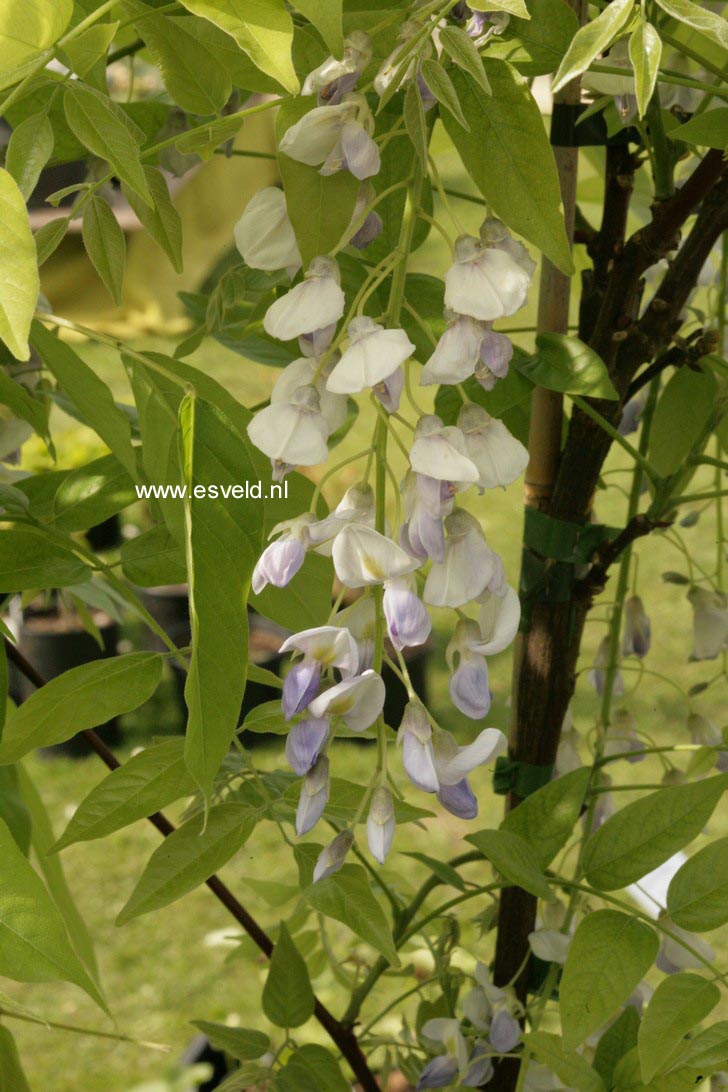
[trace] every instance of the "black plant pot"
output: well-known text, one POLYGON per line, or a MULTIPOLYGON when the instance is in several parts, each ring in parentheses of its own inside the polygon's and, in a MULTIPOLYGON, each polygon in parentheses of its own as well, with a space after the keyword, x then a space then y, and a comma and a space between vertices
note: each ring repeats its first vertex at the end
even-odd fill
MULTIPOLYGON (((24 613, 19 642, 20 651, 46 679, 50 680, 70 669, 92 661, 115 655, 120 633, 118 624, 108 616, 96 611, 94 620, 102 636, 103 650, 83 628, 79 619, 73 614, 60 614, 54 610, 29 608, 24 613)), ((63 755, 73 757, 87 757, 91 752, 81 733, 62 743, 41 749, 47 755, 63 755)), ((118 721, 114 719, 96 728, 97 732, 106 743, 113 746, 120 742, 121 734, 118 721)), ((20 696, 24 701, 34 690, 33 684, 22 678, 20 685, 20 696)))
MULTIPOLYGON (((188 592, 187 585, 169 585, 140 590, 139 594, 146 608, 171 639, 180 647, 188 645, 191 639, 188 592)), ((249 609, 249 654, 251 662, 275 673, 279 672, 281 660, 278 650, 287 634, 283 629, 249 609)), ((253 681, 248 681, 241 708, 240 721, 255 707, 279 697, 280 692, 277 688, 253 681)), ((187 717, 184 696, 186 673, 173 659, 171 663, 175 684, 181 730, 187 717)), ((246 746, 253 747, 265 737, 258 733, 245 732, 241 736, 246 746)), ((163 643, 153 634, 149 633, 146 639, 149 648, 164 649, 163 643)))
POLYGON ((98 524, 88 529, 86 536, 89 546, 96 552, 103 552, 116 549, 122 545, 121 522, 120 516, 116 513, 98 524))

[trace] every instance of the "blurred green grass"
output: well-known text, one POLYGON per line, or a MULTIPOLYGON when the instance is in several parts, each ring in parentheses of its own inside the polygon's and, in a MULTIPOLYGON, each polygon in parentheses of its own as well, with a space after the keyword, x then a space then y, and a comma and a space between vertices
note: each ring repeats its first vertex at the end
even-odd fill
MULTIPOLYGON (((139 823, 104 840, 70 847, 62 855, 70 884, 95 939, 103 982, 119 1033, 170 1045, 169 1059, 144 1047, 40 1028, 10 1020, 34 1091, 124 1092, 162 1072, 192 1037, 191 1019, 230 1020, 244 1025, 265 1026, 259 1003, 266 965, 244 942, 231 959, 237 927, 204 887, 173 906, 117 929, 113 923, 159 838, 149 824, 139 823)), ((627 704, 641 730, 660 744, 687 741, 688 701, 680 691, 715 674, 716 664, 689 664, 691 614, 683 588, 661 582, 660 575, 666 569, 685 570, 684 559, 663 534, 638 543, 639 587, 653 624, 653 645, 641 672, 626 670, 627 704)), ((445 859, 460 851, 465 832, 499 823, 503 802, 490 791, 488 770, 479 770, 472 779, 482 807, 474 826, 441 814, 420 828, 400 829, 384 878, 405 893, 422 881, 425 870, 400 852, 415 849, 445 859)), ((296 881, 293 860, 273 824, 265 822, 222 875, 253 913, 271 930, 296 904, 271 907, 247 880, 296 881)), ((75 807, 106 772, 95 758, 77 762, 33 756, 27 760, 59 834, 75 807)), ((517 583, 522 522, 520 482, 507 490, 467 502, 482 520, 491 545, 503 555, 510 582, 517 583)), ((189 358, 191 363, 214 376, 247 405, 268 395, 274 371, 247 361, 211 341, 189 358)), ((63 984, 24 986, 10 983, 5 992, 54 1021, 115 1030, 80 992, 63 984)), ((429 675, 433 714, 465 743, 478 728, 449 705, 444 654, 450 621, 443 614, 435 619, 435 639, 429 675)), ((582 677, 606 628, 612 578, 588 624, 573 715, 584 739, 594 729, 597 713, 596 696, 582 677)), ((596 513, 598 520, 617 525, 624 521, 626 457, 619 451, 611 456, 605 479, 611 487, 597 496, 596 513)), ((166 700, 157 701, 140 716, 127 718, 126 750, 174 727, 169 684, 166 700)), ((715 513, 708 509, 696 526, 681 533, 694 562, 712 572, 715 564, 715 513)), ((494 701, 488 724, 508 729, 511 655, 506 651, 490 663, 494 701)), ((130 397, 120 360, 106 348, 85 344, 79 349, 122 401, 130 397)), ((60 465, 68 465, 91 437, 58 412, 54 415, 60 465)), ((365 777, 372 752, 343 742, 334 751, 335 773, 354 779, 365 777)), ((331 922, 327 930, 336 955, 347 954, 343 967, 349 971, 372 954, 343 927, 331 922)), ((658 782, 663 771, 657 758, 636 766, 621 763, 612 769, 616 785, 658 782)), ((471 949, 486 957, 490 947, 471 921, 486 908, 478 898, 460 908, 458 917, 471 949)), ((317 956, 315 986, 322 1000, 337 1013, 345 1001, 329 967, 317 956)), ((373 418, 366 407, 333 458, 343 458, 369 444, 373 418)), ((444 271, 448 251, 435 233, 415 259, 414 269, 444 271)), ((693 708, 722 724, 726 714, 719 685, 712 687, 693 701, 693 708)), ((582 195, 587 212, 598 193, 599 160, 585 164, 582 195)), ((348 466, 324 488, 331 504, 357 478, 358 467, 348 466)), ((475 231, 483 212, 476 206, 457 202, 457 215, 467 230, 475 231)), ((440 164, 446 184, 462 189, 468 186, 445 154, 440 164)), ((284 766, 281 745, 255 751, 266 766, 284 766)), ((136 348, 172 352, 173 342, 159 337, 139 339, 136 348)), ((728 833, 728 816, 724 807, 709 824, 710 836, 728 833)), ((407 953, 423 975, 429 965, 429 952, 415 946, 407 953)), ((516 322, 520 327, 534 325, 536 291, 516 322)), ((707 935, 725 966, 728 950, 726 936, 707 935)), ((391 1034, 397 1033, 402 1014, 395 1011, 380 1026, 391 1034)), ((384 988, 391 998, 408 985, 395 978, 384 988)), ((703 471, 694 479, 695 492, 710 481, 703 471)), ((399 476, 404 464, 395 448, 394 469, 399 476)), ((517 339, 528 349, 533 337, 527 333, 517 339)), ((450 895, 440 892, 431 899, 432 907, 450 895)), ((633 798, 631 792, 619 792, 618 804, 633 798)), ((300 1036, 320 1034, 312 1023, 300 1036)), ((426 407, 431 396, 421 392, 417 398, 426 407)), ((417 999, 410 1000, 406 1011, 413 1014, 417 999)), ((34 449, 32 464, 44 461, 34 449)), ((368 1004, 365 1017, 376 1011, 368 1004)))

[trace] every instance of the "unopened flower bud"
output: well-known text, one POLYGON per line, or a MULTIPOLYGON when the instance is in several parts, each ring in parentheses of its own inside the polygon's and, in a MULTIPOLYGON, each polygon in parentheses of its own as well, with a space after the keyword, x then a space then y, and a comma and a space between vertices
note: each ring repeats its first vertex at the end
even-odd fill
POLYGON ((390 791, 386 786, 381 785, 375 789, 371 800, 367 822, 367 835, 370 852, 379 863, 384 864, 392 844, 395 829, 394 806, 392 795, 390 791))
POLYGON ((333 840, 320 854, 315 865, 313 875, 313 881, 317 882, 330 876, 339 870, 343 865, 354 840, 353 834, 349 830, 339 833, 333 840))

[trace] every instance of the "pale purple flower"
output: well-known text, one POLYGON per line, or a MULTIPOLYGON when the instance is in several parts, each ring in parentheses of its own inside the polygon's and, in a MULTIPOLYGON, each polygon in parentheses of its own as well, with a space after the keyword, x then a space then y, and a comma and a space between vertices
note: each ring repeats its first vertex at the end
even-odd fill
POLYGON ((299 837, 311 830, 317 823, 324 811, 329 795, 329 763, 326 755, 320 755, 313 766, 305 775, 302 783, 296 817, 296 830, 299 837))
POLYGON ((399 533, 400 544, 413 556, 421 560, 430 559, 440 562, 444 560, 444 527, 442 518, 431 514, 421 497, 419 488, 420 476, 408 471, 401 485, 403 497, 405 518, 399 533))
MULTIPOLYGON (((272 389, 270 399, 272 405, 281 403, 286 404, 293 401, 295 393, 301 388, 310 386, 314 387, 319 397, 319 409, 328 427, 329 432, 334 432, 344 424, 348 411, 348 400, 346 396, 331 393, 326 388, 326 380, 329 368, 334 366, 333 359, 323 370, 319 370, 319 358, 307 355, 298 358, 282 369, 272 389)), ((318 331, 313 335, 305 335, 314 339, 323 331, 318 331)), ((324 345, 319 352, 326 351, 324 345)))
POLYGON ((359 250, 363 250, 380 235, 383 229, 383 222, 381 216, 373 209, 367 216, 363 223, 352 236, 350 240, 350 244, 359 250))
POLYGON ((464 778, 454 785, 442 785, 438 791, 437 798, 440 804, 449 812, 459 818, 466 820, 471 820, 477 817, 478 811, 477 800, 466 778, 464 778))
POLYGON ((353 523, 374 529, 375 511, 374 492, 367 483, 358 483, 348 489, 335 509, 322 520, 314 522, 309 530, 309 536, 316 552, 324 556, 332 556, 333 541, 346 524, 353 523))
POLYGON ((702 937, 681 928, 673 923, 670 918, 663 916, 660 921, 663 928, 674 934, 674 938, 663 933, 661 937, 660 948, 655 962, 657 967, 666 974, 673 974, 684 970, 699 969, 704 966, 703 962, 695 955, 684 947, 681 941, 690 946, 704 960, 711 962, 715 959, 715 951, 702 937))
POLYGON ((435 606, 460 607, 482 595, 487 590, 498 590, 503 582, 502 561, 488 546, 479 524, 474 517, 462 509, 458 509, 445 519, 445 528, 447 535, 444 560, 440 563, 433 563, 426 580, 423 598, 426 603, 435 606))
POLYGON ((371 38, 362 30, 353 30, 345 39, 342 59, 338 60, 330 56, 306 77, 300 93, 305 96, 316 94, 319 106, 340 104, 344 95, 354 90, 359 77, 371 59, 372 49, 371 38))
POLYGON ((421 1090, 442 1088, 450 1085, 457 1076, 459 1068, 456 1060, 448 1055, 441 1055, 428 1062, 421 1074, 416 1087, 416 1092, 421 1092, 421 1090))
POLYGON ((432 742, 432 731, 426 711, 419 701, 410 701, 407 705, 398 732, 398 743, 402 750, 402 760, 405 771, 415 786, 423 791, 432 793, 437 792, 439 785, 434 758, 434 748, 432 742))
POLYGON ((300 776, 305 776, 316 763, 329 736, 329 722, 322 718, 307 718, 292 727, 288 734, 285 750, 286 758, 293 770, 300 776))
MULTIPOLYGON (((604 637, 600 643, 592 668, 587 674, 587 679, 600 697, 604 694, 609 663, 609 656, 610 642, 609 637, 604 637)), ((613 677, 612 690, 613 696, 622 696, 624 692, 624 682, 620 670, 616 668, 613 677)))
POLYGON ((457 426, 444 426, 442 421, 437 415, 428 415, 420 418, 415 429, 414 439, 410 454, 410 464, 414 472, 439 481, 453 483, 456 492, 476 482, 479 476, 477 468, 468 456, 464 436, 457 426))
POLYGON ((373 386, 373 394, 389 413, 397 412, 399 408, 402 392, 404 388, 405 379, 403 367, 398 367, 390 376, 373 386))
POLYGON ((466 1088, 480 1088, 489 1083, 494 1073, 493 1064, 484 1047, 479 1045, 474 1049, 469 1061, 468 1068, 465 1074, 461 1079, 462 1086, 466 1088))
POLYGON ((651 625, 640 596, 632 595, 626 601, 624 607, 624 624, 622 644, 622 652, 624 656, 634 655, 641 659, 646 655, 649 650, 651 642, 651 625))
POLYGON ((308 534, 309 528, 315 517, 308 513, 295 519, 281 522, 273 528, 271 535, 280 534, 280 538, 266 547, 255 566, 252 577, 252 591, 258 595, 268 583, 280 588, 286 586, 301 567, 305 558, 306 550, 310 544, 308 534))
POLYGON ((722 592, 696 586, 692 586, 688 593, 688 599, 693 610, 693 647, 691 660, 715 659, 722 650, 728 647, 728 597, 722 592))
POLYGON ((369 849, 376 860, 383 865, 392 845, 395 829, 394 804, 391 792, 386 786, 379 785, 372 795, 367 821, 367 836, 369 849))
POLYGON ((511 238, 505 226, 498 220, 486 220, 481 230, 481 240, 471 236, 461 236, 456 243, 453 263, 445 276, 445 304, 451 311, 484 321, 489 321, 513 314, 524 304, 535 266, 524 247, 511 238))
POLYGON ((458 425, 465 440, 467 454, 479 471, 477 484, 481 493, 484 489, 508 486, 523 473, 528 463, 529 457, 526 447, 512 435, 502 421, 492 417, 480 406, 474 403, 468 403, 462 408, 458 417, 458 425))
POLYGON ((413 589, 412 578, 402 577, 384 582, 383 607, 389 635, 393 645, 398 649, 422 645, 430 635, 432 624, 428 611, 413 589))
POLYGON ((313 882, 318 882, 331 876, 341 868, 354 842, 353 834, 347 830, 338 834, 329 845, 324 848, 317 860, 313 873, 313 882))
POLYGON ((282 698, 284 716, 289 719, 308 705, 317 692, 322 668, 337 668, 345 678, 354 675, 358 667, 358 651, 354 640, 347 628, 332 626, 323 626, 302 631, 287 638, 278 650, 283 653, 293 650, 303 653, 303 661, 293 665, 284 680, 282 698))
POLYGON ((615 712, 605 734, 604 755, 609 756, 628 752, 632 752, 627 761, 633 764, 641 761, 645 758, 644 749, 644 744, 640 739, 637 732, 637 725, 633 716, 625 707, 615 712))
POLYGON ((336 615, 334 621, 346 626, 356 642, 359 656, 359 670, 363 672, 372 667, 373 659, 375 631, 375 608, 374 601, 371 596, 365 595, 356 600, 354 604, 346 607, 336 615))
POLYGON ((521 1029, 519 1023, 511 1013, 504 1009, 495 1014, 492 1021, 489 1036, 489 1040, 495 1050, 501 1053, 511 1052, 521 1038, 521 1029))

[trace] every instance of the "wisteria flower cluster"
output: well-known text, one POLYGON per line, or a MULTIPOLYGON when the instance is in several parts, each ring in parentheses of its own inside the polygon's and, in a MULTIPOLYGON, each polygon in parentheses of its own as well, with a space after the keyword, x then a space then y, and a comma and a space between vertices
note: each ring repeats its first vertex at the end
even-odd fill
MULTIPOLYGON (((491 706, 487 659, 512 643, 520 621, 519 595, 508 584, 500 556, 489 546, 479 521, 458 500, 474 487, 479 493, 512 483, 526 468, 527 451, 502 423, 466 397, 455 426, 418 409, 408 451, 409 467, 400 485, 402 517, 394 528, 384 523, 384 501, 366 478, 349 489, 325 519, 309 511, 278 525, 254 570, 253 589, 287 586, 310 550, 332 558, 335 576, 348 602, 322 626, 291 635, 280 649, 293 655, 283 688, 282 713, 292 722, 286 745, 287 760, 302 780, 296 825, 299 836, 313 829, 328 800, 330 742, 339 726, 360 734, 381 721, 386 689, 381 676, 384 634, 376 635, 379 617, 397 670, 409 687, 410 699, 398 731, 404 770, 415 787, 432 794, 454 815, 471 820, 478 806, 466 775, 505 750, 506 738, 497 729, 485 728, 469 746, 458 746, 452 734, 439 727, 409 685, 403 651, 426 643, 432 626, 429 607, 455 611, 452 639, 447 649, 452 703, 466 716, 481 722, 491 706), (464 612, 475 605, 477 618, 464 612)), ((335 255, 320 255, 309 262, 301 277, 269 306, 262 323, 268 335, 285 343, 298 339, 300 354, 279 374, 268 404, 249 423, 249 438, 270 460, 275 481, 295 468, 320 466, 328 455, 327 441, 345 420, 348 397, 369 393, 378 405, 378 420, 391 429, 403 395, 418 372, 420 385, 460 384, 472 376, 488 391, 507 373, 514 348, 506 336, 492 329, 495 320, 514 314, 525 302, 536 263, 500 220, 488 216, 477 237, 461 235, 445 278, 445 328, 428 360, 414 361, 415 346, 402 326, 358 313, 345 315, 346 300, 335 255)), ((363 181, 378 173, 380 162, 366 100, 353 90, 370 50, 360 33, 348 41, 343 62, 327 61, 308 77, 304 90, 321 103, 283 134, 279 152, 328 174, 343 169, 363 181)), ((271 187, 253 197, 236 228, 236 241, 247 265, 296 273, 301 263, 282 193, 271 187)), ((383 863, 394 836, 394 800, 381 769, 371 787, 367 831, 372 856, 383 863)), ((315 870, 317 879, 341 866, 353 837, 346 831, 323 854, 315 870)))

